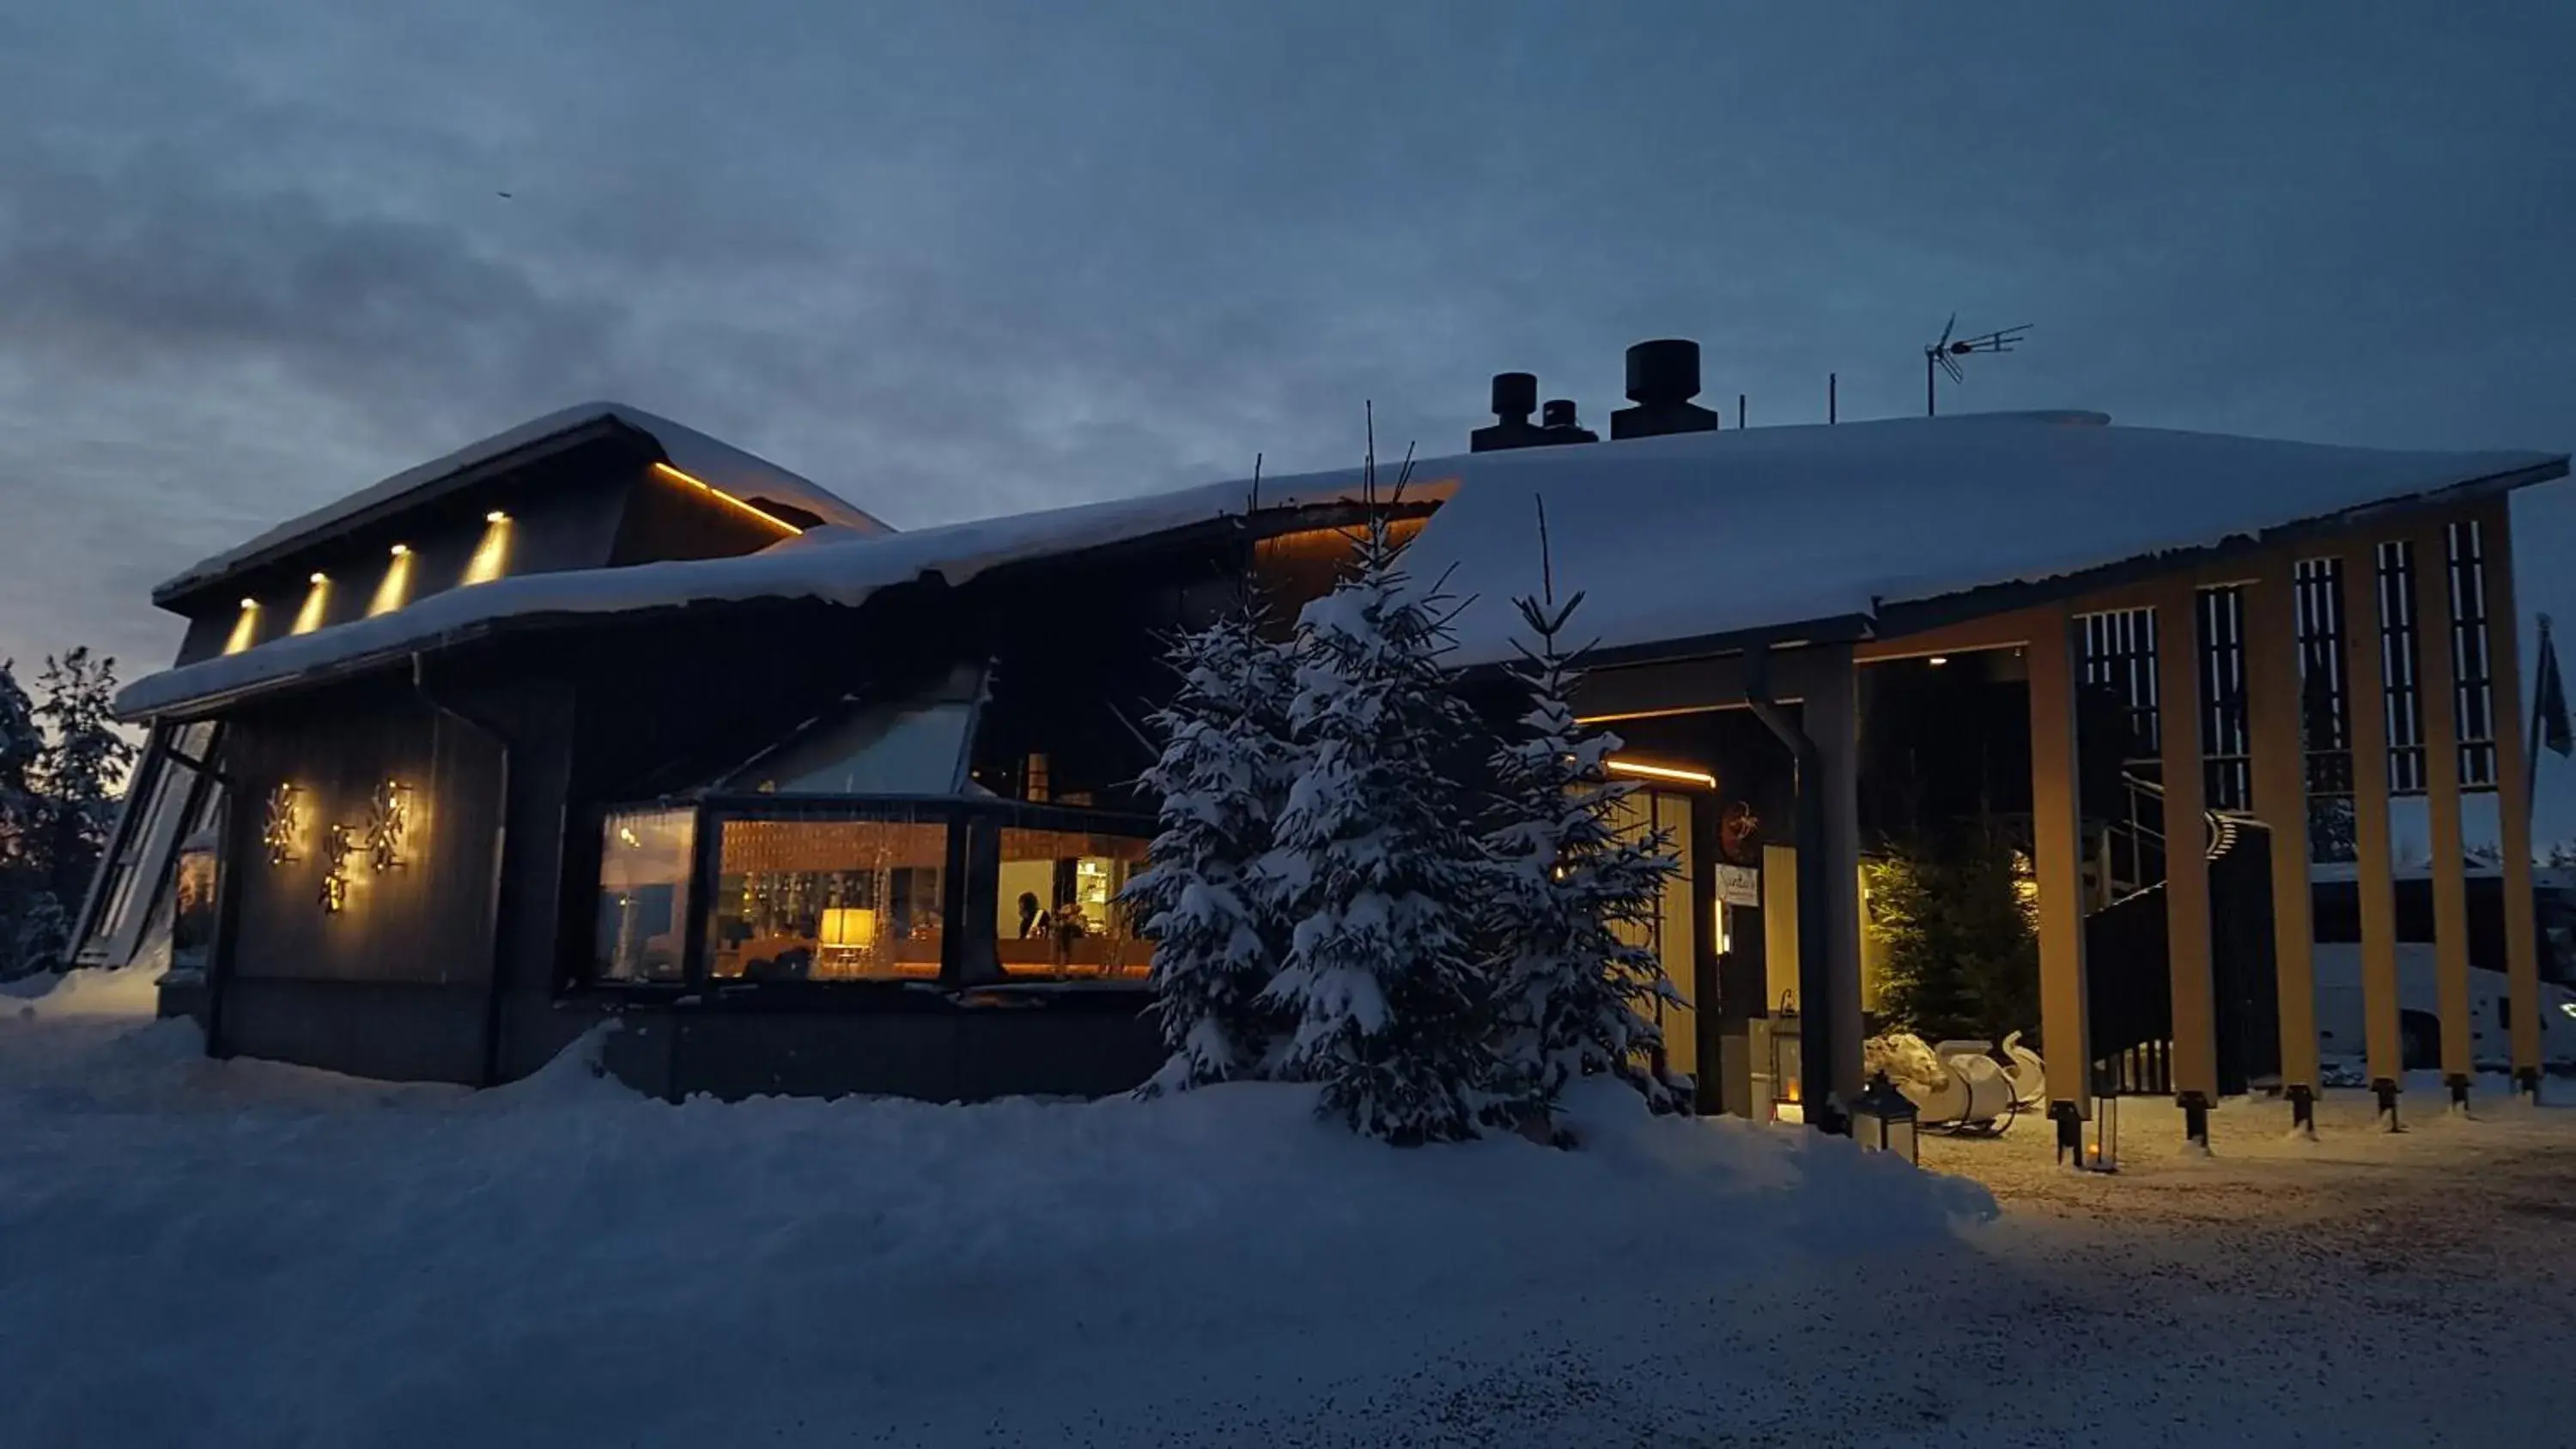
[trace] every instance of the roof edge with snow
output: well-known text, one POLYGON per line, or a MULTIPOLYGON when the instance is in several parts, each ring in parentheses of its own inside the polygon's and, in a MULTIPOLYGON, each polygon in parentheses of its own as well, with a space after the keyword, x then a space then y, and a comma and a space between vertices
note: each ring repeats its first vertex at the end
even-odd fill
POLYGON ((274 561, 324 534, 374 521, 476 476, 500 472, 583 429, 609 423, 649 439, 669 465, 739 498, 766 498, 810 513, 832 526, 872 535, 894 531, 881 520, 807 479, 713 437, 630 405, 594 400, 546 414, 390 476, 366 488, 285 521, 243 543, 202 560, 156 586, 151 599, 164 608, 242 572, 274 561))

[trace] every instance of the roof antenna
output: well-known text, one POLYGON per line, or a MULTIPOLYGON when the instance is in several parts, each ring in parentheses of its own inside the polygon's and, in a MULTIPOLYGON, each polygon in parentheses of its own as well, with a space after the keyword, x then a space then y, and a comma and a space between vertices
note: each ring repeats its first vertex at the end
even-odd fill
POLYGON ((1957 315, 1953 312, 1938 340, 1925 348, 1927 417, 1937 416, 1937 380, 1945 372, 1954 385, 1964 383, 1964 375, 1955 358, 1981 353, 2011 352, 2031 328, 2025 324, 1969 338, 1953 340, 1957 315))

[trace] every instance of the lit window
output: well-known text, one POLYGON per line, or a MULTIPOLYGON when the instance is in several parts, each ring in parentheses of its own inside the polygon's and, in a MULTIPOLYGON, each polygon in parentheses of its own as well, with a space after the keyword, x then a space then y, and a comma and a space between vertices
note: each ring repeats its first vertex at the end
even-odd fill
POLYGON ((1148 974, 1152 951, 1120 897, 1131 875, 1145 862, 1148 841, 1142 837, 1059 830, 1005 828, 1000 831, 1000 856, 994 902, 996 949, 1002 972, 1015 976, 1142 978, 1148 974))
POLYGON ((683 808, 628 811, 611 814, 604 825, 595 956, 595 974, 606 981, 675 982, 683 977, 686 904, 694 864, 695 810, 683 808))
POLYGON ((935 979, 940 975, 944 929, 941 908, 949 829, 944 821, 731 819, 724 821, 708 933, 710 975, 749 981, 935 979))

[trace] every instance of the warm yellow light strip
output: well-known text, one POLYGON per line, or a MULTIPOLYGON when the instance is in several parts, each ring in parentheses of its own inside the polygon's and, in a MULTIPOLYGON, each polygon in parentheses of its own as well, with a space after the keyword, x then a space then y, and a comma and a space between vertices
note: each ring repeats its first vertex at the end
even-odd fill
POLYGON ((256 641, 259 606, 255 599, 243 598, 237 619, 230 632, 223 650, 226 655, 237 654, 251 647, 256 641))
POLYGON ((408 602, 413 556, 406 545, 397 544, 392 547, 386 570, 366 612, 370 618, 401 609, 408 602))
POLYGON ((703 492, 726 504, 790 535, 801 534, 802 529, 664 462, 651 464, 653 471, 703 492))
POLYGON ((290 628, 290 633, 296 635, 310 633, 323 626, 327 618, 330 589, 330 582, 326 574, 316 572, 310 576, 308 592, 290 628))
POLYGON ((511 532, 511 524, 507 513, 496 510, 487 514, 487 526, 470 560, 460 583, 466 587, 500 578, 506 570, 511 532))
POLYGON ((1707 771, 1647 763, 1614 757, 1605 762, 1608 769, 1613 772, 1646 778, 1692 784, 1705 788, 1715 789, 1717 782, 1715 776, 1707 771))

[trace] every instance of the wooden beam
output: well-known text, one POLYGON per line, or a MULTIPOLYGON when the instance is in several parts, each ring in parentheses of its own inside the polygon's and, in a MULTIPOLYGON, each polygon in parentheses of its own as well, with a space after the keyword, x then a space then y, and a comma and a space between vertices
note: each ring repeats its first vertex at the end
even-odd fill
MULTIPOLYGON (((2198 631, 2199 588, 2185 580, 2168 584, 2157 596, 2157 675, 2165 847, 2168 960, 2173 1032, 2173 1087, 2187 1111, 2204 1112, 2218 1101, 2215 988, 2213 971, 2198 631)), ((2205 1140, 2205 1119, 2194 1118, 2194 1137, 2205 1140)))
POLYGON ((2442 1072, 2455 1101, 2463 1101, 2473 1074, 2473 1010, 2469 978, 2462 780, 2456 702, 2455 643, 2447 526, 2435 521, 2421 526, 2412 534, 2412 595, 2415 605, 2418 715, 2425 758, 2424 778, 2430 826, 2430 867, 2442 1072))
POLYGON ((2341 554, 2342 621, 2346 656, 2345 700, 2354 784, 2356 883, 2360 924, 2367 1072, 2388 1103, 2402 1087, 2402 1048, 2398 986, 2385 679, 2376 547, 2359 541, 2341 554))
POLYGON ((2071 615, 2056 610, 2053 625, 2033 636, 2027 649, 2040 971, 2042 1044, 2052 1116, 2059 1121, 2063 1145, 2067 1123, 2089 1118, 2092 1110, 2083 921, 2081 831, 2077 737, 2077 664, 2071 615))
POLYGON ((2244 586, 2247 666, 2247 715, 2251 738, 2253 804, 2270 835, 2272 899, 2282 1081, 2299 1125, 2313 1127, 2313 1099, 2321 1081, 2315 986, 2311 850, 2306 784, 2306 750, 2302 727, 2303 679, 2297 634, 2295 558, 2284 553, 2269 560, 2261 577, 2244 586))
POLYGON ((2518 1086, 2536 1095, 2542 1066, 2542 1032, 2530 822, 2529 772, 2533 766, 2523 737, 2524 703, 2519 667, 2519 619, 2514 582, 2509 500, 2499 499, 2478 512, 2483 546, 2498 811, 2509 1001, 2511 1056, 2518 1086))
POLYGON ((2061 608, 2030 608, 1965 620, 1918 632, 1869 641, 1854 646, 1855 659, 1863 663, 1973 652, 1996 648, 2024 646, 2043 636, 2055 621, 2061 628, 2067 612, 2061 608))

